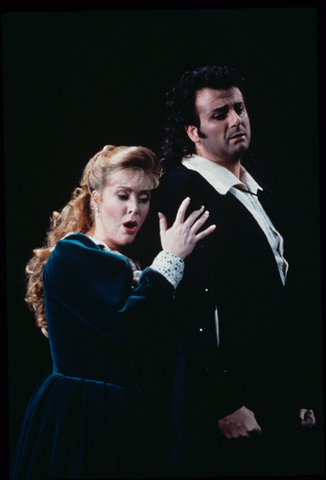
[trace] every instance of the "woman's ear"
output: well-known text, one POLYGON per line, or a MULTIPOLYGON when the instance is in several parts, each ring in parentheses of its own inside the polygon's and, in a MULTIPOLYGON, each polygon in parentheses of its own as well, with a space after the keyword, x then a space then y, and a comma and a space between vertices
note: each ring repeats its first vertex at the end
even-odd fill
POLYGON ((95 217, 98 217, 101 210, 100 209, 101 198, 99 194, 96 190, 94 190, 91 195, 90 206, 95 212, 95 217))
POLYGON ((100 199, 98 192, 95 190, 93 190, 91 194, 91 205, 93 208, 98 207, 99 207, 100 199))

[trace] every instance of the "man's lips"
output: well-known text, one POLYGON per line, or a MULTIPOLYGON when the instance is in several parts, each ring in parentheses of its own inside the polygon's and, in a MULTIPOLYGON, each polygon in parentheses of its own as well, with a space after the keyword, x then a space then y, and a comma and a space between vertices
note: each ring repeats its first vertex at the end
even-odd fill
POLYGON ((228 138, 230 139, 228 140, 235 140, 240 139, 246 136, 247 135, 243 132, 239 132, 235 134, 234 134, 228 138))
POLYGON ((138 225, 136 221, 128 221, 123 224, 123 227, 126 233, 131 234, 135 233, 137 230, 138 225))

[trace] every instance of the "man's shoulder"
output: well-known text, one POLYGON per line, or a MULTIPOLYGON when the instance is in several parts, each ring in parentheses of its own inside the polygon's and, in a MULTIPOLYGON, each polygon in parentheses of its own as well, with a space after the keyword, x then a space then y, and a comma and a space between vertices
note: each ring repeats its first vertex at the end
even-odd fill
POLYGON ((162 179, 162 180, 167 181, 165 180, 170 179, 176 177, 187 177, 193 173, 193 171, 185 167, 182 163, 179 163, 172 168, 173 169, 168 169, 168 170, 164 172, 162 179))
POLYGON ((218 201, 215 197, 219 195, 212 186, 208 183, 206 179, 197 172, 187 168, 181 164, 180 164, 164 174, 157 190, 153 196, 153 201, 156 205, 156 209, 168 215, 170 219, 175 217, 177 209, 186 197, 191 197, 191 203, 188 209, 193 210, 201 207, 201 205, 210 203, 208 200, 214 198, 215 202, 218 201))
POLYGON ((164 173, 162 178, 160 182, 160 186, 159 188, 163 190, 167 189, 172 190, 179 190, 183 188, 185 184, 201 182, 206 182, 206 180, 197 172, 193 170, 187 168, 180 163, 180 164, 176 166, 172 169, 164 173))

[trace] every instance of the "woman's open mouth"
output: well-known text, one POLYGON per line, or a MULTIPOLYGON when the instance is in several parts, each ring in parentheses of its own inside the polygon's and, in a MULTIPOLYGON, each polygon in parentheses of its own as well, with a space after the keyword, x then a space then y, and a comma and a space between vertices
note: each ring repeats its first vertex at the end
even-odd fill
POLYGON ((137 222, 135 221, 128 221, 123 224, 123 227, 126 233, 131 234, 135 233, 137 230, 137 222))

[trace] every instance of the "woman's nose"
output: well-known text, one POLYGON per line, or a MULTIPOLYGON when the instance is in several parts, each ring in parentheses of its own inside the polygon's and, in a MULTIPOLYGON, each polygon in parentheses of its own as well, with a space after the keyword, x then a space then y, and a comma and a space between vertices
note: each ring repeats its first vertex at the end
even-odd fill
POLYGON ((139 208, 138 202, 137 199, 133 198, 130 198, 128 204, 128 213, 137 213, 139 208))

